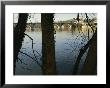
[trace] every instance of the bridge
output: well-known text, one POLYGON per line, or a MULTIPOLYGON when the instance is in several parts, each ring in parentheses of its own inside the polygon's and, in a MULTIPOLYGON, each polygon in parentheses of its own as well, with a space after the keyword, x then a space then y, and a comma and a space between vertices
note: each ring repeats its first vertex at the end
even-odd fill
MULTIPOLYGON (((76 24, 73 23, 71 22, 58 22, 60 23, 54 22, 54 28, 57 30, 67 29, 76 24)), ((27 23, 27 28, 26 26, 27 31, 34 31, 41 30, 41 23, 27 23)), ((17 23, 14 23, 14 27, 15 27, 17 23)))
MULTIPOLYGON (((83 22, 78 23, 78 22, 74 20, 75 21, 62 21, 54 22, 54 26, 55 30, 59 30, 60 31, 61 30, 62 32, 62 28, 63 29, 67 30, 69 28, 74 29, 76 27, 80 28, 84 25, 86 24, 86 23, 82 21, 83 22)), ((39 31, 37 30, 41 31, 41 23, 39 22, 37 23, 27 23, 27 25, 26 30, 29 31, 39 31)), ((17 23, 14 23, 14 27, 15 27, 17 23)))

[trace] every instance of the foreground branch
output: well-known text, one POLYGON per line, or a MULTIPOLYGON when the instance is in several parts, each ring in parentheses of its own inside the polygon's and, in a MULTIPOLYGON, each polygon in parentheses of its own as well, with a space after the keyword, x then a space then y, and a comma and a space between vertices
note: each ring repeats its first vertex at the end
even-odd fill
POLYGON ((35 59, 29 55, 21 51, 19 52, 29 57, 33 60, 41 67, 41 65, 38 61, 38 60, 35 59))
POLYGON ((93 28, 89 22, 89 18, 87 14, 88 13, 85 13, 88 25, 90 26, 94 34, 94 29, 93 28))
POLYGON ((85 46, 80 49, 80 52, 78 56, 75 64, 73 70, 73 75, 76 75, 78 70, 79 64, 82 57, 91 44, 93 40, 97 33, 97 31, 96 31, 93 36, 88 42, 85 46))

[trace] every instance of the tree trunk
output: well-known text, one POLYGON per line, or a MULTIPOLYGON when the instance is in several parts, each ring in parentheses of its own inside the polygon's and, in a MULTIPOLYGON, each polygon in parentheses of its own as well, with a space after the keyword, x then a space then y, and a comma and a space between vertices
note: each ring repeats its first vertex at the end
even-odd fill
MULTIPOLYGON (((96 51, 98 50, 94 51, 94 48, 92 51, 92 47, 96 47, 97 50, 97 31, 96 31, 93 36, 84 47, 80 49, 80 52, 78 56, 75 64, 73 70, 73 75, 76 75, 77 74, 80 62, 81 59, 83 55, 86 51, 89 47, 89 49, 88 53, 91 53, 91 55, 94 55, 90 58, 95 57, 96 54, 97 56, 97 52, 96 51)), ((87 56, 86 60, 88 58, 87 56)), ((94 65, 94 63, 91 64, 94 65)), ((87 61, 86 64, 88 63, 87 61)), ((97 59, 97 58, 96 57, 96 59, 97 59)), ((85 69, 85 68, 84 67, 84 69, 85 69)))
POLYGON ((15 74, 16 62, 18 59, 18 54, 21 48, 23 39, 24 37, 24 33, 26 29, 26 24, 28 16, 28 14, 26 13, 20 13, 19 15, 18 22, 14 30, 14 76, 15 74))
POLYGON ((55 49, 54 34, 54 29, 53 22, 54 14, 50 13, 42 13, 41 15, 41 19, 42 33, 42 57, 43 63, 42 68, 44 76, 45 75, 52 75, 56 74, 56 69, 55 54, 55 49))
POLYGON ((91 43, 90 47, 89 45, 89 50, 85 61, 84 64, 84 66, 81 72, 81 75, 96 75, 97 73, 97 32, 96 32, 93 37, 91 43))

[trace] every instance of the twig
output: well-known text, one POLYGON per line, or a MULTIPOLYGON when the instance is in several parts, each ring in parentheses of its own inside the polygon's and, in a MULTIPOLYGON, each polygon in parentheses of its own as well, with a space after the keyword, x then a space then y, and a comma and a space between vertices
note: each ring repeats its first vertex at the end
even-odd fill
MULTIPOLYGON (((36 52, 38 52, 36 53, 41 57, 42 57, 40 53, 39 54, 38 51, 34 50, 36 52)), ((41 58, 40 59, 41 61, 41 58)))
POLYGON ((32 50, 33 48, 33 40, 29 35, 24 33, 24 35, 25 35, 32 40, 32 50))
POLYGON ((41 65, 38 61, 38 60, 35 59, 29 55, 21 51, 19 52, 29 57, 33 60, 41 67, 41 65))
POLYGON ((92 27, 89 22, 89 18, 87 14, 88 13, 85 13, 88 25, 90 26, 94 34, 94 29, 92 27))
MULTIPOLYGON (((34 55, 35 59, 36 58, 38 57, 36 56, 33 48, 33 40, 28 34, 24 34, 32 40, 32 51, 34 55)), ((37 62, 40 66, 41 68, 41 66, 37 59, 36 60, 37 62)), ((36 52, 41 56, 37 51, 36 52)))
MULTIPOLYGON (((32 40, 32 48, 34 52, 35 50, 33 48, 33 43, 34 45, 33 40, 29 35, 25 34, 27 36, 32 40)), ((40 56, 41 56, 40 53, 39 53, 36 51, 40 56)))
POLYGON ((32 40, 33 40, 28 34, 24 33, 24 35, 25 35, 31 39, 32 40))
POLYGON ((19 52, 21 53, 33 59, 34 59, 34 58, 27 54, 21 51, 19 52))
POLYGON ((27 64, 23 62, 19 57, 18 59, 21 63, 22 64, 27 65, 27 64))

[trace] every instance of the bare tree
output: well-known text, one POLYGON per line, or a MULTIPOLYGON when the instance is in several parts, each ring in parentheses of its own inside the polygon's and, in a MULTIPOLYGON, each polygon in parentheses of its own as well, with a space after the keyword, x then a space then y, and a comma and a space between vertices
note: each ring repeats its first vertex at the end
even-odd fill
POLYGON ((80 49, 80 52, 75 63, 73 70, 73 75, 76 75, 77 74, 80 62, 81 59, 84 54, 87 50, 89 48, 86 59, 85 60, 83 70, 82 69, 81 74, 85 75, 89 75, 96 74, 94 72, 96 71, 97 61, 97 28, 95 32, 95 34, 94 31, 94 30, 88 20, 89 18, 87 14, 88 13, 85 13, 87 22, 88 24, 91 28, 93 32, 93 33, 94 33, 91 39, 90 39, 86 45, 80 49))

